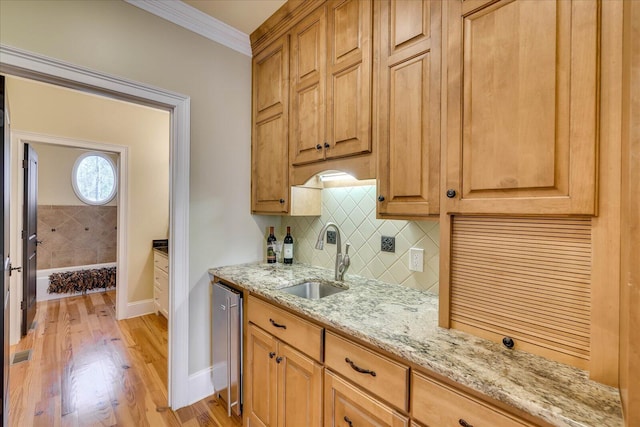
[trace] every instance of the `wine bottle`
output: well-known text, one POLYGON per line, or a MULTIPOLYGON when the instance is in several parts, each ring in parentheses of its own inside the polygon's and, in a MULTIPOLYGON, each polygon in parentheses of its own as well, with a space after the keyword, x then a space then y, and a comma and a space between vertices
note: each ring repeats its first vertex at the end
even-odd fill
POLYGON ((276 238, 274 234, 274 227, 272 226, 270 227, 269 228, 269 234, 267 238, 267 263, 276 263, 276 250, 275 246, 276 242, 276 238))
POLYGON ((290 226, 287 226, 287 233, 284 239, 283 252, 284 250, 284 263, 287 264, 292 264, 293 262, 293 239, 290 233, 290 226))

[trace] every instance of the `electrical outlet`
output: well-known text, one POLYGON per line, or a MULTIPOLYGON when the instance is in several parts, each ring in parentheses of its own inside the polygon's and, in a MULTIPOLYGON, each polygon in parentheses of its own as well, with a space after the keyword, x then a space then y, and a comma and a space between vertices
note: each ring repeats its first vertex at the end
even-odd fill
POLYGON ((409 270, 411 271, 424 272, 424 249, 418 248, 411 248, 409 252, 409 270))
POLYGON ((395 237, 385 236, 381 236, 381 251, 394 253, 395 251, 395 237))
POLYGON ((332 230, 327 230, 326 235, 326 242, 329 244, 336 244, 336 231, 332 230))

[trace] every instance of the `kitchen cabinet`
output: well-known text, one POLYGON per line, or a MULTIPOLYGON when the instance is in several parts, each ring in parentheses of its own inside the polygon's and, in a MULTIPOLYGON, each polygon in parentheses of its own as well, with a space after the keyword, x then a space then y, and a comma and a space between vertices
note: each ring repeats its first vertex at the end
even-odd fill
POLYGON ((447 213, 469 213, 579 215, 595 215, 597 195, 598 1, 462 1, 446 2, 447 39, 446 124, 446 164, 444 208, 447 213))
POLYGON ((535 426, 523 420, 517 419, 513 415, 505 413, 494 407, 470 396, 459 390, 439 382, 415 371, 412 375, 412 416, 420 422, 430 426, 469 426, 531 427, 535 426))
POLYGON ((169 317, 169 277, 168 279, 169 267, 168 256, 154 249, 154 305, 156 314, 160 313, 167 318, 169 317))
POLYGON ((408 366, 398 363, 335 334, 327 332, 325 338, 325 363, 326 367, 346 378, 354 384, 405 411, 408 411, 408 386, 409 370, 408 366))
POLYGON ((322 329, 291 314, 249 296, 249 325, 247 337, 247 362, 245 386, 245 405, 247 425, 251 427, 256 426, 299 426, 320 427, 322 422, 322 382, 323 366, 307 354, 303 353, 304 349, 321 358, 322 329), (269 331, 274 331, 275 336, 255 325, 269 326, 269 331))
POLYGON ((372 3, 353 0, 330 1, 307 16, 291 30, 291 59, 290 162, 293 166, 371 152, 371 134, 372 12, 372 3))
POLYGON ((440 183, 440 132, 441 56, 441 1, 422 0, 418 1, 399 1, 385 0, 374 3, 377 10, 375 50, 379 55, 378 74, 375 85, 378 98, 377 125, 375 132, 378 154, 377 181, 379 195, 377 213, 379 217, 422 218, 439 213, 440 183))
POLYGON ((288 80, 289 76, 289 36, 284 36, 275 41, 253 58, 252 94, 253 114, 252 145, 252 213, 287 213, 289 208, 288 120, 289 96, 288 80))
POLYGON ((376 427, 408 427, 410 419, 374 398, 327 370, 325 374, 325 427, 341 426, 376 427))

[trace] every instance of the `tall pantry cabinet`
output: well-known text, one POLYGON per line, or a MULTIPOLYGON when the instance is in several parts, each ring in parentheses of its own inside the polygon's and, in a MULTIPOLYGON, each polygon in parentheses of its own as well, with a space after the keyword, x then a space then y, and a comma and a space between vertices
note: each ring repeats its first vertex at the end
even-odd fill
POLYGON ((288 211, 289 173, 288 160, 289 78, 289 37, 285 35, 270 45, 253 58, 252 107, 253 111, 252 148, 252 212, 284 213, 288 211))

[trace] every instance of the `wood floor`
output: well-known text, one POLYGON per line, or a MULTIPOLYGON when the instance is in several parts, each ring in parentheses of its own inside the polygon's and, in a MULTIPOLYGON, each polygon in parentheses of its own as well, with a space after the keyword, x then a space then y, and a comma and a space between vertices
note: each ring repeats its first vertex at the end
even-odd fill
POLYGON ((11 353, 26 349, 33 349, 31 360, 10 366, 10 425, 15 427, 36 426, 152 426, 195 426, 240 427, 242 422, 227 417, 226 411, 212 396, 175 412, 167 407, 167 320, 154 314, 121 321, 115 320, 115 291, 38 303, 37 324, 17 345, 11 348, 11 353))

